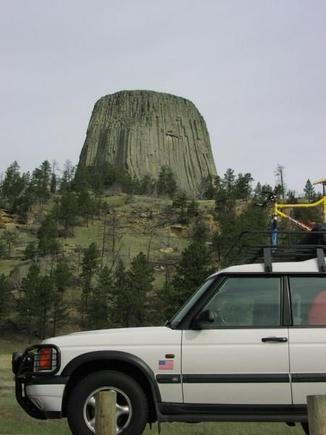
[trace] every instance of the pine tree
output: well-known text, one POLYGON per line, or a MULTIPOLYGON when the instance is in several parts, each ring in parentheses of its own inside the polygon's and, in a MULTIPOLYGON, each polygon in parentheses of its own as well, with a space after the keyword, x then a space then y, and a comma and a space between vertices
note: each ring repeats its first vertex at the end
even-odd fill
POLYGON ((73 229, 76 224, 77 220, 78 210, 78 200, 76 195, 74 192, 66 191, 62 194, 60 201, 58 211, 58 215, 59 221, 63 224, 64 228, 64 232, 65 236, 69 236, 73 234, 73 229))
POLYGON ((100 329, 108 327, 109 317, 109 304, 112 305, 113 303, 112 299, 113 295, 113 277, 111 272, 106 265, 100 272, 98 278, 97 283, 94 288, 90 296, 89 303, 87 310, 87 326, 96 329, 100 329))
POLYGON ((157 183, 157 191, 158 195, 166 195, 172 198, 175 194, 177 190, 177 184, 175 176, 170 167, 166 166, 162 166, 157 183))
POLYGON ((153 270, 147 260, 146 256, 141 251, 132 261, 128 273, 130 302, 133 310, 133 318, 134 326, 144 326, 147 316, 146 311, 149 307, 148 305, 150 296, 153 289, 153 283, 154 279, 153 270))
POLYGON ((188 204, 187 197, 185 193, 186 192, 179 192, 175 197, 173 200, 172 205, 173 208, 180 209, 184 209, 186 208, 188 204))
MULTIPOLYGON (((237 225, 235 237, 234 241, 238 239, 239 234, 248 231, 257 231, 257 234, 252 234, 250 237, 250 243, 258 245, 269 244, 269 237, 266 241, 266 234, 259 232, 265 232, 270 229, 271 215, 269 208, 263 207, 259 207, 255 206, 254 202, 251 201, 246 204, 246 206, 239 215, 237 219, 237 225)), ((238 260, 238 253, 234 252, 235 256, 228 259, 228 264, 233 263, 238 260)), ((244 249, 241 254, 245 258, 247 254, 244 249)))
POLYGON ((201 198, 209 200, 211 200, 215 198, 216 191, 215 186, 215 180, 213 176, 209 174, 207 177, 202 180, 201 194, 201 198))
POLYGON ((38 248, 36 242, 32 241, 27 244, 25 249, 24 251, 24 255, 25 259, 35 261, 38 255, 38 248))
POLYGON ((68 312, 68 306, 64 299, 64 294, 67 289, 72 283, 72 279, 73 277, 69 266, 66 259, 62 257, 56 264, 56 266, 53 272, 53 279, 54 283, 52 299, 52 308, 51 312, 53 321, 52 331, 52 335, 56 335, 57 329, 62 326, 67 322, 68 312))
POLYGON ((6 245, 4 241, 0 240, 0 259, 2 259, 6 257, 7 253, 7 249, 6 245))
POLYGON ((75 179, 76 183, 81 187, 76 190, 81 190, 85 188, 91 187, 96 194, 97 195, 101 195, 105 190, 105 189, 110 187, 113 183, 117 182, 123 185, 124 182, 128 183, 128 173, 124 171, 118 172, 112 164, 108 162, 104 162, 96 167, 91 167, 87 169, 83 168, 78 168, 75 179))
POLYGON ((57 177, 55 173, 52 173, 51 176, 50 190, 51 194, 55 194, 57 190, 57 177))
MULTIPOLYGON (((310 208, 297 208, 293 209, 293 212, 292 216, 296 219, 300 221, 305 222, 309 224, 313 227, 317 223, 323 221, 322 213, 322 209, 319 207, 312 207, 310 208)), ((318 196, 311 181, 308 179, 306 183, 304 188, 304 192, 305 200, 309 202, 317 201, 318 196)), ((299 202, 296 197, 295 200, 290 202, 299 202)))
POLYGON ((109 306, 109 317, 114 325, 121 327, 128 327, 132 325, 133 306, 132 305, 132 291, 129 284, 128 274, 122 260, 120 259, 114 272, 113 276, 114 286, 113 285, 114 294, 112 302, 109 306))
POLYGON ((50 334, 55 335, 58 327, 64 324, 67 320, 67 306, 63 299, 63 286, 68 286, 67 282, 63 283, 62 272, 58 273, 58 264, 53 274, 41 275, 39 266, 33 263, 30 267, 26 277, 22 281, 19 292, 19 296, 17 305, 17 309, 21 326, 27 329, 29 340, 30 342, 33 335, 37 335, 41 338, 45 338, 50 334))
POLYGON ((32 264, 30 268, 26 277, 22 281, 21 287, 19 292, 19 296, 17 304, 17 309, 19 317, 20 322, 23 327, 27 329, 28 339, 31 343, 32 334, 34 330, 35 326, 35 319, 34 312, 36 300, 40 284, 40 269, 36 264, 32 264))
POLYGON ((50 329, 50 320, 55 301, 53 300, 54 288, 54 282, 53 277, 49 275, 40 276, 40 280, 39 285, 37 285, 34 291, 34 304, 32 309, 35 325, 35 329, 38 336, 43 339, 49 335, 50 329))
POLYGON ((15 201, 21 194, 26 188, 26 176, 20 174, 20 168, 16 160, 7 168, 1 188, 1 195, 3 199, 7 201, 7 205, 9 209, 11 209, 15 201))
MULTIPOLYGON (((218 262, 220 266, 226 266, 234 262, 239 260, 239 254, 243 257, 246 255, 246 252, 232 249, 232 247, 238 244, 241 233, 245 231, 268 231, 269 227, 270 215, 269 208, 264 206, 265 202, 263 199, 262 203, 256 204, 256 198, 253 200, 248 202, 244 208, 240 211, 236 211, 234 207, 228 211, 224 210, 218 214, 218 221, 219 229, 213 237, 212 244, 213 250, 217 257, 218 262)), ((269 243, 266 239, 266 234, 258 234, 251 237, 251 243, 262 244, 269 243)))
POLYGON ((251 183, 252 185, 253 179, 250 173, 247 173, 243 174, 239 173, 235 182, 235 197, 238 199, 247 199, 251 196, 252 190, 251 183))
POLYGON ((87 323, 87 314, 90 296, 92 292, 92 281, 98 266, 98 251, 95 243, 93 243, 84 251, 84 255, 82 261, 82 270, 81 274, 82 282, 82 290, 80 310, 81 318, 81 323, 82 327, 85 327, 87 323))
POLYGON ((91 179, 91 170, 89 167, 85 167, 77 166, 77 167, 74 178, 72 184, 72 189, 76 192, 78 193, 82 191, 87 190, 91 188, 90 177, 91 179))
POLYGON ((177 266, 175 276, 172 282, 172 287, 165 297, 166 305, 166 314, 169 318, 190 296, 208 276, 212 273, 211 258, 211 254, 209 249, 205 243, 194 241, 183 251, 180 261, 177 266))
POLYGON ((7 277, 3 274, 1 274, 0 277, 0 324, 6 319, 8 318, 8 307, 10 306, 11 298, 9 283, 7 277))
POLYGON ((76 168, 72 163, 70 160, 66 160, 65 164, 64 165, 63 173, 60 182, 60 192, 63 193, 72 190, 72 186, 74 179, 76 168))
POLYGON ((223 178, 216 177, 215 182, 215 199, 223 200, 232 201, 240 199, 247 199, 251 196, 252 190, 252 185, 253 179, 250 173, 240 174, 235 174, 234 170, 229 168, 224 174, 223 178))
POLYGON ((179 192, 174 199, 172 203, 172 207, 177 210, 177 217, 178 223, 183 224, 187 224, 189 221, 189 217, 187 212, 188 210, 187 209, 188 203, 186 194, 183 192, 179 192))
POLYGON ((241 233, 238 230, 238 226, 239 220, 235 213, 230 213, 230 217, 225 214, 219 216, 219 231, 214 234, 212 240, 212 248, 217 257, 218 265, 224 265, 226 260, 226 255, 237 239, 241 233))
POLYGON ((31 188, 33 192, 36 199, 41 203, 45 203, 50 197, 51 178, 51 174, 52 170, 49 161, 45 160, 38 169, 37 167, 33 172, 31 182, 31 188))
POLYGON ((95 203, 93 199, 88 190, 84 189, 80 191, 79 192, 77 197, 79 214, 86 220, 87 226, 89 221, 90 217, 94 215, 95 205, 95 203))
POLYGON ((19 219, 21 223, 27 223, 27 221, 29 213, 32 209, 32 207, 35 202, 35 197, 30 186, 26 184, 26 188, 21 194, 17 196, 13 202, 11 209, 12 212, 18 215, 19 219))
POLYGON ((73 276, 70 268, 67 259, 63 257, 63 258, 59 259, 57 263, 53 273, 56 287, 62 295, 62 299, 65 291, 72 283, 73 276))
POLYGON ((140 181, 137 189, 137 193, 141 195, 152 195, 154 191, 155 187, 155 181, 151 175, 150 174, 146 174, 140 181))
POLYGON ((199 203, 194 200, 192 200, 189 204, 187 208, 187 215, 189 219, 192 219, 199 216, 199 203))
POLYGON ((177 266, 175 275, 171 284, 167 279, 162 293, 164 296, 164 310, 166 318, 170 318, 177 310, 212 272, 212 261, 210 248, 206 245, 210 237, 208 226, 198 217, 192 228, 191 242, 188 246, 182 253, 181 258, 177 266))
POLYGON ((316 193, 313 185, 310 180, 311 179, 308 179, 305 185, 304 190, 305 198, 309 201, 314 201, 316 198, 316 193))
POLYGON ((204 244, 209 241, 210 235, 210 231, 208 226, 201 218, 197 218, 191 229, 191 241, 194 243, 202 243, 204 244))
POLYGON ((256 198, 260 198, 262 194, 262 190, 263 190, 262 186, 260 182, 257 182, 257 183, 254 189, 254 197, 256 198))
POLYGON ((234 187, 233 185, 234 175, 232 170, 228 170, 230 171, 227 176, 225 175, 223 181, 220 177, 216 177, 215 190, 215 210, 217 214, 217 219, 219 222, 221 216, 225 214, 231 213, 235 209, 236 201, 234 195, 234 187))
POLYGON ((228 196, 233 196, 234 198, 236 179, 236 177, 233 169, 229 168, 225 172, 223 180, 221 181, 223 189, 224 189, 228 196))
POLYGON ((139 187, 139 181, 134 178, 126 171, 123 171, 117 175, 117 183, 119 183, 123 192, 129 194, 134 194, 135 192, 139 187))
POLYGON ((161 294, 160 302, 159 305, 160 311, 163 315, 162 323, 163 323, 171 318, 177 311, 181 306, 179 299, 177 296, 177 292, 174 287, 172 282, 170 280, 166 279, 164 283, 163 287, 160 294, 158 292, 158 296, 161 294))
POLYGON ((268 184, 262 185, 258 182, 254 190, 254 194, 253 197, 256 206, 266 207, 267 206, 273 202, 273 198, 275 197, 275 193, 273 187, 268 184))
POLYGON ((13 248, 17 242, 18 240, 18 233, 15 231, 9 230, 5 230, 2 235, 2 239, 6 245, 7 247, 7 254, 8 258, 11 258, 13 248))
POLYGON ((58 231, 57 224, 52 214, 47 216, 46 216, 39 229, 37 234, 38 240, 38 248, 40 255, 53 255, 57 253, 59 249, 58 235, 58 231))

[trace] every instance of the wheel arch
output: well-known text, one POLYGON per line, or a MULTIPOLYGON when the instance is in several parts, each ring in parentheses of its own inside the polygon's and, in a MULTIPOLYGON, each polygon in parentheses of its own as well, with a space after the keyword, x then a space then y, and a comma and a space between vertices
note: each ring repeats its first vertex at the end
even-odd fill
POLYGON ((68 400, 71 392, 77 383, 86 376, 100 370, 112 370, 123 373, 132 378, 137 382, 144 391, 148 401, 149 411, 149 421, 153 422, 157 420, 158 412, 157 404, 161 401, 161 396, 153 371, 143 360, 136 356, 125 352, 113 351, 97 351, 86 353, 77 357, 70 361, 60 375, 70 377, 65 388, 62 407, 62 415, 66 417, 68 400))

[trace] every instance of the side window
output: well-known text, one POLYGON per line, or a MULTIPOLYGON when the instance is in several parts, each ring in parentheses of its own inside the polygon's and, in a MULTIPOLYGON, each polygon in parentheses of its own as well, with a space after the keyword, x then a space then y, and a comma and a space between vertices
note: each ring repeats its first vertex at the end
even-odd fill
POLYGON ((326 277, 291 277, 290 282, 291 300, 292 304, 293 324, 295 326, 310 326, 319 325, 326 326, 326 277))
POLYGON ((230 277, 222 284, 203 310, 209 310, 213 312, 215 318, 214 322, 207 324, 207 329, 215 329, 219 327, 265 327, 280 326, 281 320, 281 286, 279 277, 230 277))

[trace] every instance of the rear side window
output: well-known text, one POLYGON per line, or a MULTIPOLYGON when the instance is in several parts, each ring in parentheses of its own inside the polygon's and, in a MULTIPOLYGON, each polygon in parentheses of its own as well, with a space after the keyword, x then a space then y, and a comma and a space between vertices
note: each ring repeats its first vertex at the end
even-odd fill
POLYGON ((326 277, 291 277, 290 282, 291 300, 292 304, 293 324, 295 326, 314 326, 318 325, 322 326, 326 326, 326 277))

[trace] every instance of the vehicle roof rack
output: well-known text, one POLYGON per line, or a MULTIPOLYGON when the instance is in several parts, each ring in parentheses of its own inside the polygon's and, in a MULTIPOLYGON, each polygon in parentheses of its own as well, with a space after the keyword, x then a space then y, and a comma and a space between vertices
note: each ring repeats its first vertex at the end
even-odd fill
POLYGON ((320 272, 326 273, 326 264, 325 260, 326 250, 326 231, 314 231, 309 233, 303 232, 288 232, 278 231, 278 245, 271 244, 272 236, 272 231, 245 231, 240 234, 236 243, 234 243, 224 258, 228 264, 259 263, 264 263, 265 272, 269 273, 273 271, 273 262, 296 261, 300 261, 317 258, 318 268, 320 272))

